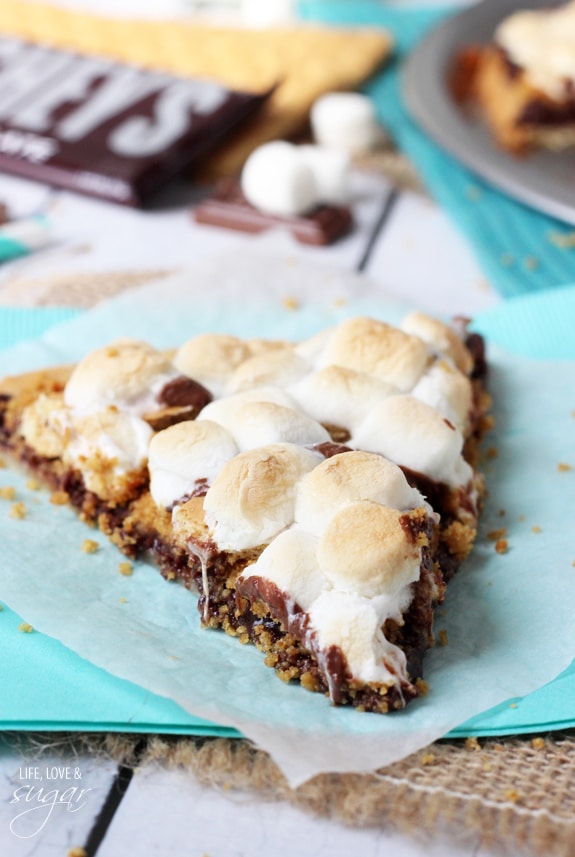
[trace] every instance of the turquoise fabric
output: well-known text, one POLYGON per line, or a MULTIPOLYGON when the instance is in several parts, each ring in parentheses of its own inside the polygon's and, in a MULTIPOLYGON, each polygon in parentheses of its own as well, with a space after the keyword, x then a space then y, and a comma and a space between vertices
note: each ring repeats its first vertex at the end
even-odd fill
POLYGON ((575 248, 559 247, 553 240, 557 234, 571 234, 573 229, 506 196, 461 165, 432 142, 409 118, 401 94, 401 62, 426 33, 453 10, 388 8, 382 0, 300 0, 301 18, 338 25, 385 27, 392 33, 396 44, 395 59, 365 87, 366 91, 374 99, 380 119, 393 135, 401 148, 414 162, 432 195, 467 237, 475 251, 478 262, 489 281, 503 297, 510 298, 571 283, 575 280, 575 248))

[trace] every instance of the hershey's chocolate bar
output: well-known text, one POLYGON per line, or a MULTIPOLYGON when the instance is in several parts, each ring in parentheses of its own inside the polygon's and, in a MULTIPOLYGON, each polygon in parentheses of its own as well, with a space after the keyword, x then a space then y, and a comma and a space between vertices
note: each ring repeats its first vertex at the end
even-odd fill
POLYGON ((231 91, 217 83, 202 79, 180 78, 113 62, 104 58, 90 57, 0 37, 0 170, 127 205, 141 205, 170 178, 218 143, 236 125, 258 108, 268 95, 231 91))
POLYGON ((331 244, 349 232, 353 224, 351 212, 347 206, 320 205, 308 214, 290 217, 269 214, 254 207, 244 198, 239 180, 231 178, 224 178, 217 184, 214 194, 200 202, 193 211, 193 217, 199 223, 255 234, 277 226, 285 226, 300 243, 319 246, 331 244))

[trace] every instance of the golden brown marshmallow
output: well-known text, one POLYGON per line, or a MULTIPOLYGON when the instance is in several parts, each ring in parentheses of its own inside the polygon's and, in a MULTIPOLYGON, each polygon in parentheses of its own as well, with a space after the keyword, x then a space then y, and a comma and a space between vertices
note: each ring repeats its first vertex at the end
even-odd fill
POLYGON ((401 324, 401 329, 422 339, 434 349, 449 357, 460 371, 467 375, 471 372, 473 365, 473 359, 471 354, 455 331, 445 323, 422 312, 414 311, 404 318, 401 324))
POLYGON ((225 334, 200 334, 182 345, 178 350, 174 359, 174 364, 179 371, 204 385, 215 395, 220 395, 224 393, 230 375, 238 366, 252 355, 252 351, 247 343, 238 337, 225 334))

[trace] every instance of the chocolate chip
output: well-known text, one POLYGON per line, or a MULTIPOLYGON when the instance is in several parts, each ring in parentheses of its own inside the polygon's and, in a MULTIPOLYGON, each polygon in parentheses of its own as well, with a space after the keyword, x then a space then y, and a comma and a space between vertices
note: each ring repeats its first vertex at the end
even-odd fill
POLYGON ((212 394, 202 385, 196 381, 183 375, 181 375, 168 382, 157 395, 157 401, 162 405, 166 407, 191 407, 198 413, 213 399, 212 394))

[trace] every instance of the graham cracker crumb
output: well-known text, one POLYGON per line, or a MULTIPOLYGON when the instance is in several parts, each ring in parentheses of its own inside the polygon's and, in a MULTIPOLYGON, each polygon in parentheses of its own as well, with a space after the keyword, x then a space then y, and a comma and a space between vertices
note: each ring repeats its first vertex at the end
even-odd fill
POLYGON ((530 270, 536 270, 539 266, 539 260, 533 256, 529 256, 524 259, 523 265, 524 264, 525 269, 530 270))
POLYGON ((1 457, 0 458, 0 469, 3 469, 7 467, 6 461, 1 457))
POLYGON ((556 246, 563 249, 566 249, 575 247, 575 231, 567 232, 553 231, 548 234, 549 241, 556 246))
POLYGON ((510 703, 509 708, 513 709, 517 709, 518 708, 518 704, 516 703, 510 703))
POLYGON ((26 481, 26 487, 30 490, 34 491, 38 491, 41 487, 39 482, 36 480, 32 478, 31 478, 26 481))
POLYGON ((75 846, 70 849, 65 857, 87 857, 87 853, 85 849, 79 846, 75 846))
POLYGON ((487 533, 487 538, 492 541, 497 541, 507 535, 507 528, 506 527, 498 529, 492 530, 487 533))
POLYGON ((536 525, 535 525, 531 527, 531 531, 534 533, 541 533, 542 531, 541 527, 536 525))
POLYGON ((124 597, 122 597, 118 599, 118 602, 123 604, 126 603, 127 603, 127 599, 124 597))
POLYGON ((519 515, 519 521, 525 521, 525 515, 521 514, 523 515, 519 515))
POLYGON ((446 646, 448 643, 448 635, 446 630, 442 628, 439 632, 438 637, 439 645, 442 646, 446 646))
POLYGON ((10 512, 10 517, 21 520, 25 518, 27 513, 27 509, 25 504, 21 501, 12 504, 10 512))
POLYGON ((501 538, 496 541, 495 545, 495 549, 497 553, 502 554, 506 553, 508 549, 508 539, 501 538))
POLYGON ((497 458, 497 457, 499 453, 497 448, 495 447, 490 447, 485 450, 485 457, 488 459, 492 459, 497 458))
POLYGON ((299 309, 300 305, 299 301, 295 298, 291 296, 285 296, 282 301, 282 304, 285 309, 292 311, 299 309))
POLYGON ((468 737, 465 742, 465 749, 470 751, 479 752, 481 749, 481 747, 477 738, 478 737, 468 737))
POLYGON ((34 629, 29 623, 23 622, 21 623, 20 623, 18 627, 18 631, 24 633, 31 633, 35 630, 34 629))
POLYGON ((558 471, 561 472, 567 472, 573 470, 573 466, 569 464, 564 462, 560 462, 557 466, 558 471))
POLYGON ((513 788, 508 788, 510 789, 506 789, 504 793, 507 800, 515 803, 519 801, 520 797, 519 793, 513 788))
POLYGON ((339 307, 347 305, 347 299, 343 297, 339 297, 339 298, 334 299, 333 304, 334 306, 339 307))
POLYGON ((506 510, 502 508, 503 509, 499 509, 498 514, 500 517, 504 517, 506 514, 506 510))
POLYGON ((69 501, 69 496, 66 492, 62 491, 56 491, 51 494, 50 499, 50 503, 54 505, 67 505, 69 501))
POLYGON ((98 542, 94 540, 90 539, 84 539, 82 543, 82 550, 86 553, 90 554, 95 552, 98 550, 99 546, 98 542))
POLYGON ((429 691, 429 684, 424 680, 420 678, 417 678, 415 684, 421 696, 425 696, 429 691))
POLYGON ((424 753, 421 758, 421 762, 422 766, 427 766, 435 764, 436 758, 433 753, 424 753))
POLYGON ((541 737, 536 737, 532 739, 531 743, 533 748, 537 750, 539 750, 544 749, 546 745, 546 740, 541 737))
POLYGON ((121 575, 126 576, 131 576, 133 572, 132 565, 130 562, 124 561, 126 562, 120 562, 118 567, 121 575))
POLYGON ((16 496, 16 490, 14 486, 4 486, 0 488, 0 499, 14 500, 16 496))

